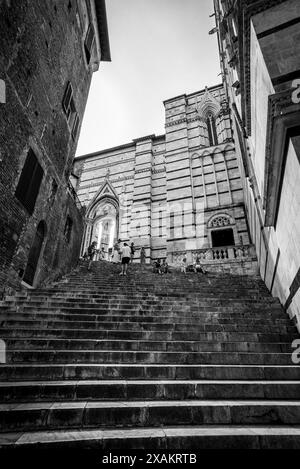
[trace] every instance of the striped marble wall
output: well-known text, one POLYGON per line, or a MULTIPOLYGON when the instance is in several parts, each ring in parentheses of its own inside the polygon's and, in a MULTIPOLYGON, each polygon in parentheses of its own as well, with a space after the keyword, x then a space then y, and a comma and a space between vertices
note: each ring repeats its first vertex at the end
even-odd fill
POLYGON ((188 95, 182 95, 165 101, 165 135, 158 136, 152 135, 142 137, 124 145, 80 157, 75 160, 74 173, 78 175, 77 193, 81 203, 88 208, 93 204, 101 203, 103 186, 108 180, 121 206, 118 231, 114 235, 125 241, 129 241, 146 248, 147 260, 165 257, 171 258, 173 253, 179 251, 190 251, 212 246, 212 237, 210 223, 218 214, 222 214, 224 221, 232 228, 235 244, 246 244, 250 243, 245 213, 242 184, 234 144, 229 110, 222 84, 188 95))

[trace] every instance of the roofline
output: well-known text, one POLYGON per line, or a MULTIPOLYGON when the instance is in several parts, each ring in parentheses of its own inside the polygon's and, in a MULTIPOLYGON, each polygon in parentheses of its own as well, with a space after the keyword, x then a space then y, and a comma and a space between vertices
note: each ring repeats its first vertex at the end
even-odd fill
POLYGON ((93 157, 117 150, 121 150, 120 149, 133 147, 135 146, 134 142, 130 142, 132 143, 128 143, 121 145, 113 147, 91 153, 81 155, 77 157, 75 157, 74 162, 76 159, 76 161, 88 158, 93 157))
MULTIPOLYGON (((198 91, 188 94, 182 94, 172 98, 164 100, 163 103, 164 104, 170 102, 174 101, 172 100, 177 100, 180 98, 185 98, 185 99, 203 92, 205 92, 206 88, 205 88, 198 91)), ((208 90, 211 90, 225 86, 221 82, 220 84, 214 85, 210 87, 207 87, 208 90)))
POLYGON ((112 147, 106 149, 91 153, 87 154, 84 154, 77 157, 75 157, 74 161, 82 160, 85 159, 97 156, 107 154, 105 153, 112 152, 118 150, 124 149, 125 148, 136 147, 136 142, 139 141, 152 137, 152 140, 156 141, 165 138, 165 134, 163 134, 156 136, 154 133, 153 135, 139 138, 134 140, 133 139, 131 143, 126 143, 118 146, 112 147))
POLYGON ((107 19, 106 8, 105 0, 95 0, 95 6, 98 25, 100 45, 101 55, 101 61, 106 61, 110 62, 111 60, 110 46, 109 39, 107 19))

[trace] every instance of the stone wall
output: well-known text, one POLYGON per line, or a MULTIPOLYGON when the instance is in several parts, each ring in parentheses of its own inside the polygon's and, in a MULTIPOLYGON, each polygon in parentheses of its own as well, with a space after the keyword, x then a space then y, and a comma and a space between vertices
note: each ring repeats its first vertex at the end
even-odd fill
POLYGON ((81 214, 68 191, 68 180, 77 144, 78 136, 87 98, 93 70, 86 62, 83 46, 83 29, 78 17, 77 1, 62 2, 25 0, 21 2, 0 2, 0 25, 1 45, 0 62, 1 78, 6 84, 6 104, 0 104, 0 200, 0 222, 2 227, 0 237, 0 291, 9 286, 17 288, 20 283, 39 221, 45 221, 46 234, 35 278, 34 286, 45 279, 53 268, 55 273, 69 269, 72 264, 77 262, 78 248, 82 234, 81 214), (33 151, 44 173, 32 216, 15 196, 15 192, 29 149, 33 151), (72 134, 72 127, 62 107, 62 103, 68 81, 72 85, 74 102, 80 123, 76 134, 72 134), (66 217, 69 213, 73 223, 70 243, 66 247, 63 240, 66 217))

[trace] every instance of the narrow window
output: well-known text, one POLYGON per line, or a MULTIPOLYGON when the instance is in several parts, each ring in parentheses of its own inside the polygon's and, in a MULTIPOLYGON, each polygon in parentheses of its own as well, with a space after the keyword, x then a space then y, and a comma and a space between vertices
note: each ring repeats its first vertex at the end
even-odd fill
POLYGON ((207 125, 209 141, 210 146, 213 146, 218 144, 218 140, 217 136, 215 119, 213 115, 211 114, 209 114, 206 121, 207 125))
POLYGON ((159 211, 159 237, 162 237, 163 235, 162 219, 162 211, 159 211))
POLYGON ((73 140, 76 140, 77 135, 80 121, 79 118, 77 111, 75 114, 72 130, 72 136, 73 140))
POLYGON ((68 244, 70 242, 72 229, 73 223, 72 219, 68 216, 67 217, 67 218, 64 231, 64 236, 68 244))
POLYGON ((174 238, 175 232, 175 214, 173 211, 170 215, 170 237, 171 239, 174 238))
POLYGON ((85 39, 84 46, 86 57, 87 62, 89 65, 92 54, 92 50, 94 42, 95 36, 94 29, 92 25, 90 23, 89 25, 85 39))
POLYGON ((43 176, 43 171, 32 149, 30 149, 27 156, 24 166, 21 173, 17 187, 15 193, 16 197, 28 211, 31 216, 33 212, 43 176))
POLYGON ((68 82, 67 85, 63 99, 62 106, 63 104, 63 109, 68 119, 69 119, 70 116, 72 111, 72 108, 75 108, 74 103, 73 97, 73 93, 72 86, 70 82, 68 82))

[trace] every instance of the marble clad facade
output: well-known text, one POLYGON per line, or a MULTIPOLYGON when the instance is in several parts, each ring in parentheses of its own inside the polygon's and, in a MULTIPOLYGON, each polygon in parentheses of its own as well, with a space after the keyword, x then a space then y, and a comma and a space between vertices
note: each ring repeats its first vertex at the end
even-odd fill
POLYGON ((133 242, 140 247, 144 245, 148 263, 151 259, 168 257, 169 262, 174 263, 185 251, 190 261, 200 252, 205 255, 205 249, 211 247, 249 245, 250 241, 246 220, 242 184, 231 125, 230 113, 223 86, 217 85, 195 93, 175 97, 165 101, 165 135, 151 135, 138 138, 127 144, 91 154, 81 156, 74 161, 74 182, 80 202, 86 207, 86 228, 81 253, 85 252, 89 244, 94 241, 107 252, 116 239, 133 242))
POLYGON ((300 20, 300 0, 243 0, 236 2, 229 0, 214 0, 216 28, 210 32, 217 32, 220 51, 222 73, 230 104, 235 135, 238 135, 236 146, 242 177, 250 232, 256 249, 261 277, 272 294, 279 299, 300 330, 300 184, 300 74, 299 70, 300 58, 299 26, 300 20))

